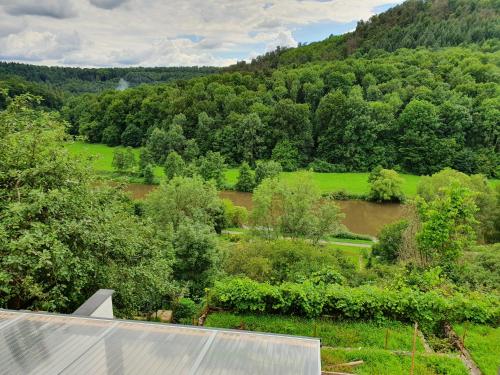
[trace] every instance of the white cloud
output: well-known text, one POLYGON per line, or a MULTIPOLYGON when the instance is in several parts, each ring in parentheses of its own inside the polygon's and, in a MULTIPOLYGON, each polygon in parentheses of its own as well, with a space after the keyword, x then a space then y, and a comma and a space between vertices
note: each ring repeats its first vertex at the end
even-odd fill
POLYGON ((235 57, 243 59, 277 46, 296 46, 292 33, 294 28, 325 21, 346 22, 369 18, 376 6, 402 0, 333 0, 327 1, 301 0, 210 0, 12 0, 0 0, 0 58, 22 61, 26 60, 49 64, 65 64, 87 66, 166 65, 225 65, 235 62, 235 57), (74 30, 78 30, 78 38, 74 37, 74 30))

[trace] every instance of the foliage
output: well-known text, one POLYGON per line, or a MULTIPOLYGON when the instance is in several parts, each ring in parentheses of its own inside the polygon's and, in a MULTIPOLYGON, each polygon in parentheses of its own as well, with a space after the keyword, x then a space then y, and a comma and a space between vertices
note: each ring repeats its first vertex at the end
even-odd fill
POLYGON ((264 180, 254 192, 253 199, 254 208, 252 212, 252 220, 255 226, 264 230, 260 232, 272 237, 285 236, 309 238, 316 242, 326 235, 337 232, 340 228, 340 221, 343 216, 338 207, 333 201, 323 202, 319 191, 310 181, 309 174, 303 174, 291 183, 287 183, 282 180, 270 179, 264 180))
POLYGON ((174 241, 175 261, 173 265, 173 271, 175 279, 180 281, 189 283, 190 290, 193 295, 198 296, 202 295, 204 288, 210 285, 214 274, 219 256, 216 242, 215 233, 212 228, 202 223, 191 222, 186 220, 181 222, 174 235, 174 241))
POLYGON ((340 272, 343 277, 350 277, 354 269, 353 265, 340 255, 327 248, 317 247, 302 241, 296 241, 280 240, 272 242, 252 239, 248 241, 240 241, 228 248, 223 265, 225 272, 231 275, 243 275, 257 281, 275 284, 287 281, 298 281, 310 278, 316 273, 316 277, 325 272, 332 271, 340 272))
POLYGON ((483 175, 473 175, 469 176, 463 173, 450 169, 446 169, 430 176, 423 176, 417 187, 417 194, 427 202, 434 200, 438 196, 443 196, 447 188, 454 184, 458 184, 471 190, 474 194, 474 200, 478 209, 474 216, 478 222, 475 227, 478 238, 489 242, 493 242, 500 237, 500 228, 495 227, 495 221, 499 216, 499 209, 500 195, 497 191, 497 195, 483 175))
POLYGON ((171 179, 177 176, 184 176, 185 165, 184 161, 180 155, 176 151, 171 151, 168 155, 165 161, 164 167, 165 171, 165 175, 167 179, 171 179))
POLYGON ((224 208, 225 227, 233 228, 236 227, 241 228, 247 223, 249 215, 247 209, 244 207, 234 205, 232 201, 228 199, 223 199, 222 201, 224 208))
POLYGON ((154 171, 152 164, 147 164, 142 171, 142 174, 144 179, 144 183, 147 184, 152 184, 155 182, 154 171))
POLYGON ((196 303, 192 299, 186 298, 180 298, 173 306, 173 314, 172 319, 174 323, 181 323, 185 322, 191 325, 193 317, 196 317, 198 309, 196 303))
POLYGON ((226 166, 224 158, 220 153, 216 152, 208 152, 206 156, 200 159, 199 172, 204 179, 208 181, 213 180, 218 188, 224 187, 225 183, 225 177, 224 173, 226 166))
POLYGON ((278 177, 283 170, 280 163, 270 160, 268 161, 260 160, 256 162, 255 175, 255 185, 257 186, 265 179, 278 177))
POLYGON ((172 288, 171 275, 172 249, 168 239, 160 235, 148 220, 133 215, 132 204, 116 190, 97 188, 89 173, 88 167, 83 161, 71 156, 60 146, 67 138, 57 115, 30 109, 31 96, 19 96, 11 104, 8 109, 0 114, 0 244, 0 302, 4 307, 17 309, 30 308, 51 311, 71 312, 99 288, 111 288, 117 290, 114 297, 115 313, 121 316, 156 308, 150 304, 168 294, 172 288))
POLYGON ((370 187, 369 199, 380 202, 391 201, 395 201, 399 202, 403 200, 404 196, 401 188, 403 181, 399 176, 397 172, 393 170, 382 169, 371 176, 369 181, 370 187))
POLYGON ((214 227, 217 223, 217 216, 221 206, 221 202, 217 194, 216 188, 212 183, 203 181, 199 176, 191 177, 176 177, 167 181, 162 181, 159 187, 150 194, 145 202, 146 214, 152 218, 155 223, 163 229, 167 228, 171 225, 176 231, 182 222, 189 220, 214 227))
POLYGON ((417 243, 421 254, 425 263, 446 264, 451 264, 455 262, 461 254, 464 249, 468 248, 475 238, 475 233, 472 226, 477 223, 474 217, 477 211, 473 193, 468 189, 455 184, 450 187, 443 190, 442 195, 429 202, 420 200, 418 204, 419 213, 422 223, 422 228, 417 235, 417 243))
POLYGON ((240 167, 238 180, 235 186, 235 190, 243 192, 252 192, 255 186, 255 177, 248 163, 244 162, 240 167))
POLYGON ((129 148, 124 149, 120 148, 116 148, 114 151, 112 164, 114 169, 120 172, 125 172, 130 170, 134 168, 136 164, 135 156, 131 148, 127 147, 129 148))
POLYGON ((420 291, 408 288, 393 290, 366 285, 354 288, 337 285, 315 285, 308 281, 301 284, 285 282, 279 285, 272 285, 268 283, 260 283, 247 278, 232 278, 216 282, 212 292, 212 300, 217 306, 230 309, 241 313, 258 312, 309 317, 316 317, 320 315, 327 315, 350 320, 368 320, 383 321, 388 319, 406 322, 418 321, 422 327, 429 328, 446 320, 453 322, 469 321, 482 324, 498 322, 500 314, 498 297, 481 294, 463 295, 459 293, 446 297, 434 291, 424 293, 420 291))
POLYGON ((295 147, 288 141, 280 141, 275 147, 272 152, 272 160, 278 163, 282 166, 283 170, 288 172, 297 170, 299 165, 299 153, 296 147, 295 147))
POLYGON ((372 254, 379 257, 385 261, 390 262, 394 262, 398 259, 400 252, 402 244, 403 238, 403 232, 408 228, 408 222, 404 220, 398 222, 384 226, 380 233, 378 237, 379 241, 373 246, 372 250, 372 254))

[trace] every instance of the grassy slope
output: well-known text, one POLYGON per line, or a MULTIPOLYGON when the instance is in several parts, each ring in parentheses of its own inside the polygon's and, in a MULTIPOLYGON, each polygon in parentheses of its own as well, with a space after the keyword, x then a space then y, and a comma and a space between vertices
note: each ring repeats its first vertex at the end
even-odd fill
MULTIPOLYGON (((469 325, 466 327, 465 346, 469 351, 474 360, 482 372, 486 375, 497 375, 500 371, 500 327, 496 328, 478 325, 469 325)), ((457 334, 462 338, 464 331, 464 325, 455 325, 454 328, 457 334)))
MULTIPOLYGON (((324 193, 342 190, 352 194, 367 194, 369 189, 368 182, 368 173, 312 173, 313 180, 324 193)), ((99 173, 108 174, 113 172, 112 163, 114 148, 100 144, 90 144, 82 142, 74 142, 67 145, 66 146, 72 154, 79 155, 85 158, 92 157, 92 162, 95 170, 99 173)), ((401 177, 404 179, 403 188, 404 193, 409 197, 415 196, 417 187, 420 177, 418 176, 402 174, 401 177)), ((231 188, 236 183, 239 173, 237 168, 227 169, 226 176, 226 181, 231 188)), ((296 172, 284 172, 281 177, 287 180, 291 180, 296 177, 296 172)), ((162 167, 155 167, 155 176, 160 179, 164 174, 162 167)), ((500 183, 500 180, 490 180, 493 185, 500 183)), ((139 159, 139 150, 135 148, 134 152, 139 159)))
MULTIPOLYGON (((294 317, 286 317, 263 315, 240 315, 228 313, 213 313, 208 316, 205 325, 212 327, 244 329, 256 331, 305 336, 320 336, 323 347, 321 351, 323 371, 337 371, 352 372, 352 368, 343 368, 337 364, 358 360, 364 360, 364 364, 356 367, 356 374, 396 374, 409 373, 412 357, 394 354, 391 350, 410 351, 412 347, 412 327, 398 322, 389 322, 379 325, 363 322, 334 322, 323 320, 311 320, 294 317), (385 350, 385 332, 389 332, 387 350, 385 350)), ((415 374, 441 374, 466 375, 467 371, 459 359, 425 354, 420 339, 417 343, 417 353, 415 364, 415 374)))

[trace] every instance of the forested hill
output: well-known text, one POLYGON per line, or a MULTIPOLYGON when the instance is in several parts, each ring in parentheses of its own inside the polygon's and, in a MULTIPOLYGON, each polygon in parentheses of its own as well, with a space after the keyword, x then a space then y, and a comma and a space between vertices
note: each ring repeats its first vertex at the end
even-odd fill
POLYGON ((144 83, 164 83, 176 80, 184 79, 188 79, 218 72, 220 69, 213 67, 157 67, 147 68, 143 67, 121 68, 83 68, 39 66, 26 64, 7 62, 0 62, 0 79, 7 77, 18 76, 29 82, 47 84, 55 88, 74 93, 99 92, 108 89, 132 87, 144 83))
POLYGON ((256 70, 272 68, 289 64, 301 64, 312 61, 333 60, 346 57, 354 53, 360 54, 375 53, 382 51, 392 52, 401 48, 408 48, 413 49, 419 47, 433 48, 455 46, 466 44, 489 44, 491 49, 498 49, 500 37, 500 1, 496 0, 410 0, 373 17, 367 22, 359 22, 355 31, 341 36, 331 36, 325 40, 293 48, 281 48, 258 57, 249 64, 242 62, 227 68, 227 70, 256 70))

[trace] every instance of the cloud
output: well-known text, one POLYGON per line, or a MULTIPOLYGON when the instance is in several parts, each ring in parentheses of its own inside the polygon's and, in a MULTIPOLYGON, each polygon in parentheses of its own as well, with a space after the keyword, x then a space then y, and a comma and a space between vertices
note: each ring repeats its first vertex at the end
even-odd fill
POLYGON ((113 9, 118 7, 127 2, 129 0, 89 0, 91 4, 99 8, 106 9, 113 9))
POLYGON ((403 0, 217 0, 4 0, 0 0, 0 58, 19 61, 29 61, 44 64, 54 64, 86 66, 131 66, 225 65, 263 53, 278 46, 295 46, 298 41, 320 40, 325 36, 352 25, 361 19, 367 20, 382 5, 392 2, 399 3, 403 0), (75 36, 74 29, 80 32, 75 36))
POLYGON ((12 34, 0 40, 0 59, 11 60, 9 59, 18 60, 34 61, 47 60, 55 60, 63 58, 65 54, 77 50, 80 45, 80 36, 75 32, 68 34, 62 34, 58 35, 48 32, 25 31, 18 34, 12 34))
POLYGON ((15 16, 31 15, 32 16, 42 16, 60 19, 71 18, 76 16, 77 14, 76 10, 72 1, 68 0, 24 0, 15 2, 9 1, 4 1, 5 5, 5 11, 9 14, 15 16))

